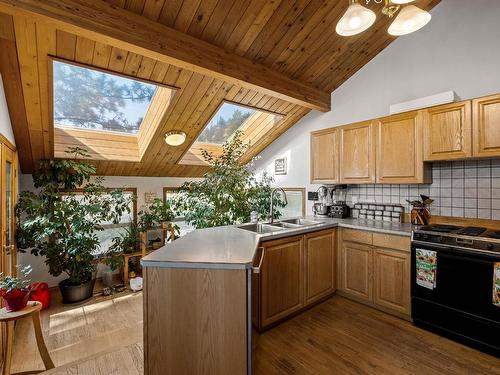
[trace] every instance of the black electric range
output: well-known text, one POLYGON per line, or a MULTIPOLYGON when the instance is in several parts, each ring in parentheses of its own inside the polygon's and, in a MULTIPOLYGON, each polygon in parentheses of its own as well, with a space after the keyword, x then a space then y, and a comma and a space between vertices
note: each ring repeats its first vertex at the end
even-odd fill
POLYGON ((415 230, 412 235, 412 281, 411 285, 412 305, 412 319, 416 325, 443 335, 500 357, 500 291, 495 286, 495 279, 500 287, 500 231, 491 230, 481 227, 463 227, 451 225, 428 225, 415 230))

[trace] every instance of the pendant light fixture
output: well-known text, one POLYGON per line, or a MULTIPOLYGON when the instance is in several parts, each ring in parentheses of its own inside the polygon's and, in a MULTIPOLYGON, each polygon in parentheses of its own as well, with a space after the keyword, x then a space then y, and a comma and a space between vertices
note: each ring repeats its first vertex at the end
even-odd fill
POLYGON ((389 27, 388 31, 389 35, 398 36, 409 34, 418 30, 425 26, 431 19, 431 14, 413 5, 408 5, 403 7, 389 27))
MULTIPOLYGON (((415 0, 373 0, 377 3, 384 1, 384 6, 382 9, 382 13, 390 18, 398 14, 388 29, 389 35, 399 36, 408 34, 416 31, 425 26, 431 19, 431 14, 413 5, 404 5, 412 2, 415 0)), ((373 11, 359 4, 359 0, 349 0, 349 6, 345 13, 337 24, 336 31, 339 35, 346 36, 350 36, 358 34, 366 30, 375 22, 376 16, 373 11)), ((365 0, 368 5, 369 0, 365 0)))
POLYGON ((350 4, 347 10, 343 16, 337 24, 336 28, 336 32, 340 35, 345 36, 350 36, 358 34, 364 31, 370 27, 374 23, 376 18, 376 14, 368 8, 364 7, 358 3, 358 0, 350 0, 350 4))

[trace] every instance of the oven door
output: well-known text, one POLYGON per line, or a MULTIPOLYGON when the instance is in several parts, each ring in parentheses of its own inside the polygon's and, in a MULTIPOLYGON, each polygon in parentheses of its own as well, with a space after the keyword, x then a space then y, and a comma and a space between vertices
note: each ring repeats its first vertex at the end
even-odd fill
POLYGON ((450 247, 443 247, 419 243, 415 241, 412 244, 412 318, 415 324, 486 351, 497 356, 500 356, 500 307, 493 305, 493 268, 495 262, 500 262, 500 257, 494 254, 479 253, 464 249, 457 249, 450 247), (429 289, 416 283, 416 249, 432 250, 437 252, 436 284, 434 289, 429 289))
POLYGON ((493 282, 494 262, 500 262, 500 257, 494 254, 474 252, 448 247, 432 246, 428 244, 423 245, 416 242, 412 243, 412 296, 441 304, 465 312, 495 321, 500 323, 500 307, 493 305, 493 282), (416 249, 432 250, 437 252, 436 287, 432 290, 416 284, 416 270, 415 253, 416 249))

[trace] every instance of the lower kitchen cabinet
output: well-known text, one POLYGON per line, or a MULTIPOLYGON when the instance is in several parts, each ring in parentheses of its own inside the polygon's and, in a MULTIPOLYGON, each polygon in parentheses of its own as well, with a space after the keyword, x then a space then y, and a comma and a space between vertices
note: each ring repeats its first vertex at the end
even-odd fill
POLYGON ((335 272, 335 245, 336 239, 335 232, 331 230, 318 232, 304 235, 305 255, 305 304, 313 303, 335 292, 336 288, 335 281, 336 277, 335 272))
POLYGON ((262 244, 263 258, 260 276, 260 306, 259 327, 265 327, 301 309, 304 305, 303 287, 304 283, 303 254, 303 236, 296 236, 273 241, 265 242, 262 244))
POLYGON ((408 315, 410 314, 410 253, 391 249, 375 248, 373 253, 374 257, 374 295, 373 302, 378 305, 408 315))
POLYGON ((372 237, 362 235, 370 232, 346 229, 341 234, 339 261, 340 283, 340 289, 343 295, 404 318, 409 318, 410 314, 410 237, 373 233, 372 237), (363 243, 355 242, 356 240, 363 241, 363 243), (370 243, 366 242, 370 239, 370 243))
POLYGON ((303 236, 295 236, 261 243, 260 251, 263 256, 259 274, 254 274, 252 281, 253 310, 252 315, 253 325, 260 331, 273 325, 295 314, 299 311, 322 300, 335 292, 336 288, 336 275, 335 271, 336 259, 336 231, 332 229, 307 234, 303 236))
POLYGON ((360 299, 369 301, 372 300, 372 285, 371 281, 372 263, 372 247, 367 245, 344 241, 342 244, 341 253, 341 268, 342 290, 346 293, 350 294, 360 299))

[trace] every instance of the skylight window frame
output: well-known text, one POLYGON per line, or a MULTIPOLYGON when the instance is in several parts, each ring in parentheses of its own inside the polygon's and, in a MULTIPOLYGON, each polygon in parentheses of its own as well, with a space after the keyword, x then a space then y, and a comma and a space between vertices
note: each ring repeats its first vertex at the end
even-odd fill
POLYGON ((219 104, 196 138, 195 141, 189 146, 191 147, 195 144, 206 144, 217 145, 221 146, 232 138, 237 131, 244 127, 247 122, 255 113, 251 114, 249 118, 238 127, 223 143, 216 143, 210 142, 198 141, 199 136, 202 134, 215 117, 224 104, 234 105, 234 106, 246 108, 255 111, 256 113, 260 112, 275 116, 280 116, 282 119, 286 117, 286 115, 281 113, 275 112, 265 109, 245 104, 223 99, 219 104))
POLYGON ((109 130, 105 130, 86 128, 81 128, 73 126, 68 126, 55 123, 54 118, 54 62, 57 62, 73 66, 122 78, 140 82, 147 84, 172 90, 173 93, 172 100, 180 88, 159 82, 127 74, 106 69, 91 65, 81 63, 54 56, 48 55, 49 73, 49 77, 48 81, 49 95, 50 123, 53 128, 74 129, 85 131, 96 132, 100 134, 116 135, 117 134, 135 137, 139 137, 140 132, 143 128, 143 123, 154 99, 154 95, 145 113, 143 120, 140 125, 137 133, 131 133, 109 130))
POLYGON ((175 98, 180 88, 163 83, 143 78, 65 59, 53 56, 48 56, 49 73, 48 80, 49 118, 50 128, 54 146, 54 153, 56 157, 68 157, 63 154, 63 149, 70 146, 57 144, 57 138, 67 137, 71 137, 82 147, 89 149, 92 156, 99 160, 108 160, 140 162, 156 131, 161 124, 161 119, 166 112, 171 109, 175 98), (86 128, 56 124, 54 120, 54 62, 57 62, 136 81, 156 86, 156 90, 146 111, 137 133, 130 133, 117 131, 86 128), (86 144, 86 140, 97 137, 102 141, 116 144, 118 149, 123 144, 125 150, 123 155, 119 154, 111 156, 105 151, 100 151, 98 146, 86 144), (162 112, 161 116, 153 116, 147 124, 144 123, 148 116, 149 112, 153 106, 158 104, 163 107, 162 112), (131 152, 129 141, 124 142, 125 138, 135 143, 136 150, 131 152), (155 103, 156 95, 161 96, 160 100, 169 100, 163 105, 162 102, 155 103), (88 138, 82 137, 82 134, 89 134, 88 138), (162 93, 158 89, 166 89, 162 93))

